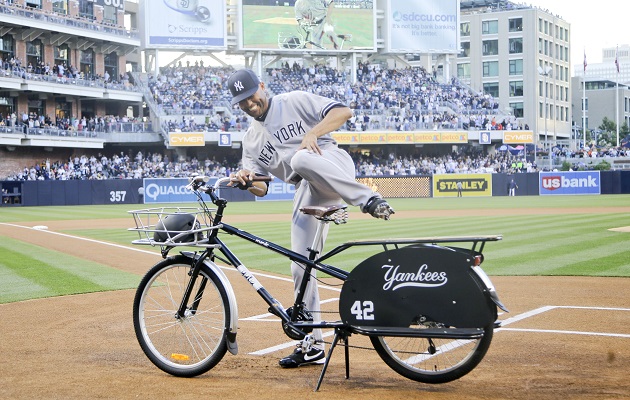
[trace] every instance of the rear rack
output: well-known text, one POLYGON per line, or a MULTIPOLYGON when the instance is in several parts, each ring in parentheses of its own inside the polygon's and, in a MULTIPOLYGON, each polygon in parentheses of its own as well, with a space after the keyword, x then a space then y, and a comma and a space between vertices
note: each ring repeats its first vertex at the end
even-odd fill
POLYGON ((412 238, 401 238, 362 240, 348 241, 334 248, 316 261, 320 262, 344 251, 351 247, 360 246, 370 246, 379 245, 387 249, 387 246, 393 246, 396 248, 400 245, 425 244, 452 243, 473 243, 470 250, 474 253, 478 252, 481 253, 486 242, 502 240, 502 235, 480 235, 478 236, 455 236, 453 237, 443 236, 412 238), (479 249, 476 248, 480 244, 479 249))

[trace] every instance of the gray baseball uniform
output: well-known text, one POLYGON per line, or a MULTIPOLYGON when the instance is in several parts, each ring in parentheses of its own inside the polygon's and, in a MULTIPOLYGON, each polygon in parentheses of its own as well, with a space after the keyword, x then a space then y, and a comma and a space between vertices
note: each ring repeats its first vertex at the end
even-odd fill
MULTIPOLYGON (((304 149, 297 151, 305 134, 324 118, 328 111, 343 104, 336 101, 306 92, 295 91, 274 96, 270 101, 268 113, 263 121, 254 121, 243 138, 243 168, 264 175, 272 174, 286 182, 296 184, 296 193, 294 199, 291 235, 291 246, 293 251, 303 254, 308 254, 307 248, 311 246, 316 232, 318 220, 299 211, 301 207, 310 205, 321 206, 344 203, 363 207, 372 196, 380 196, 369 188, 355 180, 355 167, 352 159, 346 151, 339 148, 329 133, 319 137, 318 144, 322 151, 322 156, 304 149)), ((315 320, 319 321, 320 302, 316 281, 312 278, 304 296, 306 307, 313 312, 315 320)), ((300 282, 304 272, 301 266, 291 263, 291 270, 295 282, 300 282)), ((322 340, 321 331, 317 329, 313 334, 316 340, 322 340)), ((294 288, 296 296, 299 289, 297 283, 294 288)))

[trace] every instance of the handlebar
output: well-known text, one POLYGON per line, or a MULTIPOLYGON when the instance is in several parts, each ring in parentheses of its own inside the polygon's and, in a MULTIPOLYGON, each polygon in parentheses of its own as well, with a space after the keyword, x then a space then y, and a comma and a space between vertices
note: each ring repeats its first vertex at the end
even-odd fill
MULTIPOLYGON (((236 178, 230 177, 224 177, 217 179, 217 180, 212 187, 205 187, 208 182, 210 181, 210 177, 201 175, 189 177, 190 183, 186 187, 187 189, 195 191, 201 191, 206 192, 211 191, 215 191, 224 184, 229 183, 236 183, 240 181, 236 178)), ((250 181, 255 182, 270 182, 273 178, 270 176, 256 176, 250 181)))

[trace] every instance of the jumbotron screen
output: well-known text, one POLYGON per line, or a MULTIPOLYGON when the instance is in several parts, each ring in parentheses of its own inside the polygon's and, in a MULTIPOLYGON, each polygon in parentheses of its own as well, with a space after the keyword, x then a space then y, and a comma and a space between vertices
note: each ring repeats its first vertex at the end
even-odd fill
POLYGON ((375 37, 376 25, 374 1, 342 0, 293 0, 289 1, 261 0, 243 0, 240 6, 240 48, 244 50, 267 50, 295 52, 359 52, 374 51, 376 44, 375 37))

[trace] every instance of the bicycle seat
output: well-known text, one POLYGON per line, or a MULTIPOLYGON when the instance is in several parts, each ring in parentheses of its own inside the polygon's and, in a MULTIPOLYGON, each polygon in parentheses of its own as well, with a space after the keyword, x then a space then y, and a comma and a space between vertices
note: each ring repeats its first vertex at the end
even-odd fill
POLYGON ((325 219, 329 217, 339 210, 343 210, 347 208, 347 205, 341 204, 326 206, 307 206, 300 208, 300 211, 307 215, 311 215, 319 219, 325 219))

